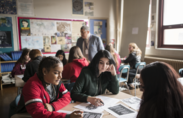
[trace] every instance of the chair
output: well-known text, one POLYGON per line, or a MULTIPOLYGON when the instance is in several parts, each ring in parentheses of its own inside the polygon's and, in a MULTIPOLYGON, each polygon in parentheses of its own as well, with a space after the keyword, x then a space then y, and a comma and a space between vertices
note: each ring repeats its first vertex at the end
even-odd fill
POLYGON ((118 80, 120 85, 120 83, 125 83, 125 85, 127 86, 127 90, 128 89, 130 94, 131 94, 130 90, 127 84, 128 80, 129 73, 130 67, 130 65, 120 65, 119 69, 120 75, 118 75, 118 80), (127 76, 124 78, 121 77, 123 73, 127 73, 127 76))
POLYGON ((140 82, 137 83, 136 81, 137 77, 136 79, 137 74, 139 74, 139 71, 145 67, 146 66, 146 62, 138 62, 140 63, 136 63, 135 67, 136 69, 136 73, 134 79, 135 83, 134 81, 135 89, 135 97, 136 95, 136 85, 140 85, 140 82))
POLYGON ((179 74, 182 78, 183 76, 183 68, 179 69, 179 74))

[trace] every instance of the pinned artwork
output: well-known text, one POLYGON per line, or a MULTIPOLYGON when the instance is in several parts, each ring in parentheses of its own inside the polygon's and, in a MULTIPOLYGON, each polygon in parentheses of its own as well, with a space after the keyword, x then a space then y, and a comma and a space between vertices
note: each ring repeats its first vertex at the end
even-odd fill
POLYGON ((83 0, 72 0, 72 14, 75 15, 83 15, 83 0))
POLYGON ((61 45, 65 44, 65 37, 57 37, 58 44, 62 44, 61 45))

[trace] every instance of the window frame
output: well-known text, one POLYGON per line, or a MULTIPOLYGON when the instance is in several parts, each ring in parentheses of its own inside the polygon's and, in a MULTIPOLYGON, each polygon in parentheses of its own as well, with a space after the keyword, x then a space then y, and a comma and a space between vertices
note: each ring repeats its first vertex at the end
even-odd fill
POLYGON ((183 45, 165 45, 164 42, 164 30, 167 29, 168 29, 183 28, 183 24, 169 25, 163 26, 163 19, 164 5, 164 0, 159 0, 159 4, 158 17, 158 48, 170 48, 179 49, 183 49, 183 45))

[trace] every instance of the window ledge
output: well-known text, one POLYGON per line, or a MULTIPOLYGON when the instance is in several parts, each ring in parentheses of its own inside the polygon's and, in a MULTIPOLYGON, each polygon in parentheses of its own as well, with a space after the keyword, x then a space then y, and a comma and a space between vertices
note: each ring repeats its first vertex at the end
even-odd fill
POLYGON ((171 48, 157 48, 157 47, 154 49, 161 50, 166 50, 179 51, 183 51, 183 49, 179 49, 171 48))

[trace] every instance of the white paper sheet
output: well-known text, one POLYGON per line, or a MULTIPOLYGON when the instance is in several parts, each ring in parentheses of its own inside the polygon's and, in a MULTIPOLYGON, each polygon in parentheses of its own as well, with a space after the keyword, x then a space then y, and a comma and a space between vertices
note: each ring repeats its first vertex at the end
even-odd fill
POLYGON ((136 110, 137 110, 141 107, 140 106, 141 99, 137 97, 133 97, 126 99, 122 99, 122 102, 132 108, 136 110))
POLYGON ((104 106, 101 106, 94 109, 88 109, 87 106, 91 104, 89 103, 82 103, 73 107, 80 109, 81 109, 85 111, 94 112, 99 113, 103 112, 105 107, 112 106, 110 105, 115 104, 120 101, 119 99, 111 98, 103 96, 98 96, 96 97, 102 99, 103 103, 104 101, 104 106))
POLYGON ((118 105, 114 105, 110 107, 106 108, 105 109, 105 110, 114 116, 118 118, 124 117, 123 118, 125 117, 128 118, 133 118, 135 115, 136 113, 137 115, 136 111, 133 110, 121 104, 116 104, 118 105))
POLYGON ((24 75, 17 75, 18 78, 23 78, 24 75))
POLYGON ((71 114, 73 111, 59 110, 56 112, 62 113, 71 114))

